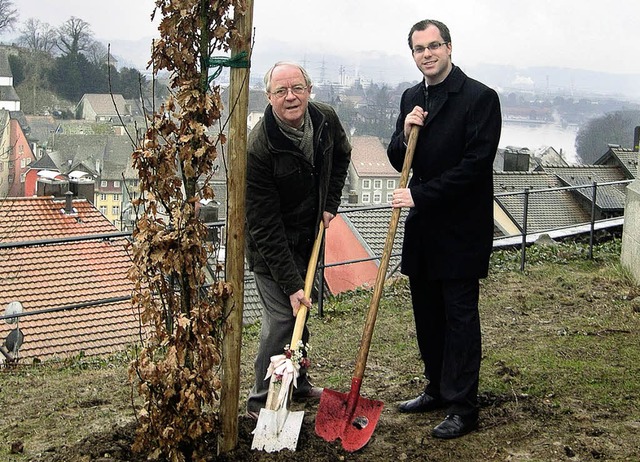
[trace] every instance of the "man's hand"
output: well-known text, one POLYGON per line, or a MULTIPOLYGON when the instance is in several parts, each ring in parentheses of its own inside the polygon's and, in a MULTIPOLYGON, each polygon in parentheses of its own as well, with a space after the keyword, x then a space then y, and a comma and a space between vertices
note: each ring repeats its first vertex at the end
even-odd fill
POLYGON ((404 126, 404 134, 405 142, 408 141, 410 135, 411 129, 413 125, 423 126, 427 116, 427 112, 419 106, 415 106, 413 110, 405 117, 404 126))
POLYGON ((330 221, 336 216, 331 213, 324 210, 322 218, 323 220, 324 228, 327 229, 329 228, 330 221))
POLYGON ((293 312, 293 316, 296 317, 301 305, 306 305, 309 309, 312 307, 311 302, 308 298, 306 298, 304 294, 304 290, 301 289, 289 296, 293 312))
POLYGON ((409 188, 398 188, 393 191, 392 196, 392 207, 395 208, 410 207, 414 207, 415 205, 409 188))

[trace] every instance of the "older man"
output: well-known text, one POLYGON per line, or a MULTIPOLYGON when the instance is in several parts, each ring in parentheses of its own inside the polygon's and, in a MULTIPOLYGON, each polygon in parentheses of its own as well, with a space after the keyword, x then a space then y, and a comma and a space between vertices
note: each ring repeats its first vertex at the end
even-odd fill
MULTIPOLYGON (((304 295, 304 277, 320 219, 327 228, 337 212, 350 159, 351 147, 335 111, 328 105, 310 101, 312 82, 306 70, 298 64, 278 61, 265 75, 266 94, 269 102, 263 117, 250 134, 248 144, 246 209, 247 231, 247 261, 254 275, 263 310, 259 349, 255 361, 255 383, 248 397, 247 412, 255 419, 266 401, 269 381, 264 379, 272 355, 283 354, 283 348, 290 342, 295 324, 295 316, 301 304, 311 307, 311 302, 304 295)), ((294 400, 320 396, 322 389, 312 386, 303 367, 294 394, 294 400)), ((308 343, 309 331, 305 328, 302 342, 308 343)))

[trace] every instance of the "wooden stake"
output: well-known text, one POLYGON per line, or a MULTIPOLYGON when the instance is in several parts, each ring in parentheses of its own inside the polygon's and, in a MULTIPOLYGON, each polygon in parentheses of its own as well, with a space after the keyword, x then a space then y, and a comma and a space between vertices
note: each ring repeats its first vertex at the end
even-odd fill
MULTIPOLYGON (((225 320, 222 350, 222 380, 220 414, 222 427, 217 449, 222 454, 234 449, 238 442, 238 417, 244 286, 244 242, 245 220, 246 154, 249 83, 250 68, 232 68, 230 72, 230 86, 229 99, 230 119, 228 144, 229 164, 227 183, 227 199, 228 203, 225 269, 226 278, 232 289, 232 293, 225 306, 225 320)), ((253 0, 247 0, 246 11, 243 15, 233 12, 240 38, 237 43, 232 45, 231 52, 232 57, 243 51, 248 54, 250 61, 250 51, 253 11, 253 0)))

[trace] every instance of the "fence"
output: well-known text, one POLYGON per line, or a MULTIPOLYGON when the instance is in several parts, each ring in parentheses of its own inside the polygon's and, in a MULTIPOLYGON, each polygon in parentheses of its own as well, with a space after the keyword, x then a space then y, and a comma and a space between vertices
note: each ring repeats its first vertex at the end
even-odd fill
MULTIPOLYGON (((532 190, 528 188, 515 192, 495 193, 495 200, 510 196, 522 196, 522 212, 521 222, 514 220, 521 233, 494 239, 494 248, 520 248, 521 256, 520 270, 524 271, 526 260, 526 250, 527 244, 533 243, 540 235, 545 234, 559 238, 580 234, 589 233, 589 239, 588 258, 593 258, 594 235, 596 231, 623 225, 623 216, 609 218, 597 219, 597 204, 599 188, 610 186, 629 184, 631 180, 598 183, 594 182, 589 185, 570 186, 532 190), (539 229, 534 232, 529 232, 528 228, 531 199, 533 195, 574 190, 591 189, 591 205, 589 222, 580 223, 567 227, 544 229, 539 229)), ((16 320, 28 316, 34 316, 83 308, 90 306, 101 305, 125 301, 131 297, 106 297, 99 300, 52 308, 43 309, 8 315, 0 315, 0 321, 16 320)), ((35 241, 12 243, 0 243, 0 249, 16 248, 76 241, 100 239, 111 239, 124 237, 131 238, 131 232, 117 232, 105 234, 56 239, 46 239, 35 241)), ((318 280, 323 282, 318 285, 319 294, 318 301, 318 312, 322 317, 325 283, 324 274, 325 268, 381 259, 380 254, 367 258, 342 261, 326 264, 322 257, 319 265, 318 280)), ((365 213, 378 210, 392 210, 390 205, 356 207, 338 211, 343 214, 365 213)), ((206 225, 212 229, 219 229, 224 228, 225 222, 211 222, 206 225)), ((397 271, 398 263, 388 273, 392 274, 397 271)), ((400 253, 393 253, 392 257, 396 258, 400 257, 400 253)))

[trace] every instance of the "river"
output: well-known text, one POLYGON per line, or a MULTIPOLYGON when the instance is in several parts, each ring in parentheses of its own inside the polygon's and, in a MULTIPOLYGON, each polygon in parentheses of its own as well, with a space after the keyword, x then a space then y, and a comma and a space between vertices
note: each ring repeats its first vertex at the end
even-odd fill
POLYGON ((523 123, 503 122, 502 130, 499 148, 506 148, 507 146, 526 147, 533 151, 543 147, 551 146, 558 152, 562 152, 563 157, 568 164, 580 164, 575 147, 575 143, 578 127, 571 125, 564 128, 559 124, 552 123, 532 124, 523 123))

